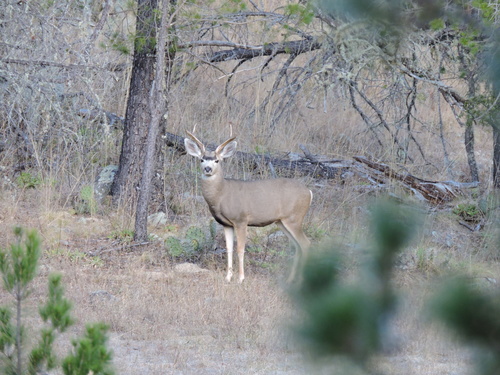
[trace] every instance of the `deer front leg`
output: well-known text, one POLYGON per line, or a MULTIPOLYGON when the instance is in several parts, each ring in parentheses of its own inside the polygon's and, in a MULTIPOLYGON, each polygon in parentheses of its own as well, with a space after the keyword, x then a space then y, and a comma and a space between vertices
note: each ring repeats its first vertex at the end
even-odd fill
POLYGON ((238 283, 242 283, 244 279, 244 253, 246 240, 247 230, 247 225, 239 225, 241 226, 235 227, 236 235, 237 249, 239 270, 239 274, 238 283))
POLYGON ((227 272, 226 281, 229 282, 231 281, 233 274, 232 266, 233 264, 233 257, 234 235, 234 230, 232 227, 228 227, 224 226, 224 231, 226 244, 227 254, 228 265, 227 272))

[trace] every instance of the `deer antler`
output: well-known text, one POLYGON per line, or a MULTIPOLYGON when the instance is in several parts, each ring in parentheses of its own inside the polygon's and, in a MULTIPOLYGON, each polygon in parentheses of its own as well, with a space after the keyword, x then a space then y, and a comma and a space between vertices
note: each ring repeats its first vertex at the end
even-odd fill
POLYGON ((230 133, 230 138, 220 145, 217 148, 215 152, 218 153, 229 143, 235 139, 237 138, 235 137, 233 137, 233 125, 231 121, 229 121, 230 133))

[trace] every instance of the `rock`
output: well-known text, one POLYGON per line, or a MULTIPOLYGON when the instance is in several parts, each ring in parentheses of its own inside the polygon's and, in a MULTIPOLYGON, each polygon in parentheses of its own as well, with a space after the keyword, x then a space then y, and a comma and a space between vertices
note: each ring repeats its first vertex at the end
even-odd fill
POLYGON ((95 198, 98 203, 101 203, 107 195, 109 195, 111 191, 111 187, 115 176, 118 170, 118 166, 114 165, 109 165, 104 167, 96 179, 94 186, 94 192, 95 198))
POLYGON ((159 212, 148 216, 148 222, 152 225, 156 227, 160 226, 161 225, 166 225, 168 221, 168 218, 165 212, 159 212))

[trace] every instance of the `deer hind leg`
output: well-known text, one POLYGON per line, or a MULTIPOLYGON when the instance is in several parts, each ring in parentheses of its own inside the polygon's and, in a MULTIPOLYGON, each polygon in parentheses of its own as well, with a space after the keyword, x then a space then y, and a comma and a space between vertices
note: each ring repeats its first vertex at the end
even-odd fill
POLYGON ((247 225, 240 225, 235 228, 236 235, 237 251, 238 258, 239 274, 238 283, 242 283, 244 279, 244 254, 246 241, 247 231, 247 225))
POLYGON ((233 227, 229 227, 223 226, 224 230, 227 252, 227 259, 228 263, 226 281, 229 282, 231 281, 233 274, 233 257, 234 235, 234 231, 233 227))
POLYGON ((287 281, 289 283, 293 282, 296 278, 298 270, 302 265, 304 260, 307 255, 308 250, 310 246, 310 241, 305 235, 302 228, 302 222, 286 219, 277 222, 278 225, 288 237, 292 245, 295 249, 295 254, 291 273, 287 281))

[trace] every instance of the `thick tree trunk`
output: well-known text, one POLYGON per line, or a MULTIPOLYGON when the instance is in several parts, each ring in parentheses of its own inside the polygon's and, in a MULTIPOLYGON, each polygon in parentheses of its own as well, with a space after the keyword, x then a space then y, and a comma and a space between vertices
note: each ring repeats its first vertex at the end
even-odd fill
POLYGON ((136 39, 131 80, 129 90, 123 137, 122 148, 119 163, 119 167, 112 188, 113 202, 125 206, 133 215, 135 212, 139 185, 142 173, 143 162, 147 146, 146 142, 148 131, 148 127, 151 121, 150 103, 150 94, 155 75, 154 71, 156 59, 155 53, 156 25, 152 21, 158 6, 158 0, 138 0, 136 39))
POLYGON ((161 11, 161 21, 158 26, 158 38, 156 62, 155 79, 150 93, 149 108, 151 115, 151 120, 148 129, 145 157, 143 163, 142 177, 138 196, 134 234, 135 241, 143 241, 147 240, 147 220, 149 203, 152 190, 152 183, 157 157, 157 141, 161 120, 167 108, 167 105, 164 88, 164 84, 167 85, 166 89, 168 93, 168 82, 165 78, 170 71, 175 52, 165 53, 170 44, 166 42, 169 38, 168 33, 169 28, 168 22, 169 16, 174 9, 169 7, 169 3, 175 0, 163 0, 163 5, 161 11))

